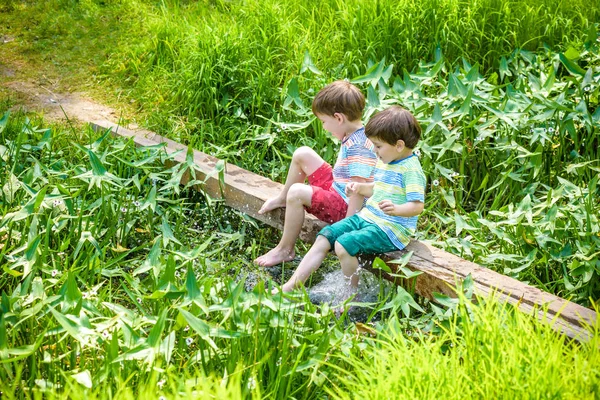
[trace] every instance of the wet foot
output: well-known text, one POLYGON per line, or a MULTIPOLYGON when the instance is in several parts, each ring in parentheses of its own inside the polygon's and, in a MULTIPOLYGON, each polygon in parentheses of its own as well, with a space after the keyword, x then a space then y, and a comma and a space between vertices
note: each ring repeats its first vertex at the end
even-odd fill
POLYGON ((284 262, 292 261, 294 259, 295 255, 294 251, 287 250, 283 250, 276 247, 265 254, 261 256, 254 260, 254 263, 260 266, 265 267, 269 267, 280 264, 284 262))
POLYGON ((277 286, 275 287, 271 290, 271 295, 275 295, 279 293, 283 294, 284 293, 289 293, 293 291, 294 289, 295 288, 291 288, 285 285, 284 285, 280 287, 277 286))
POLYGON ((278 197, 277 197, 266 200, 258 212, 259 214, 263 214, 272 210, 279 208, 284 207, 286 203, 285 200, 278 197))

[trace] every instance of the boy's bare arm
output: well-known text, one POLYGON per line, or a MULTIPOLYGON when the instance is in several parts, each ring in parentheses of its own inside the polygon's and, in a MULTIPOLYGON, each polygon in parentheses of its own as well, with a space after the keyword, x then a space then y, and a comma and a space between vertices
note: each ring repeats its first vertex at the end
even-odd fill
POLYGON ((364 197, 372 197, 373 193, 374 182, 369 183, 351 182, 346 185, 346 192, 347 196, 351 196, 355 194, 358 194, 364 197))
MULTIPOLYGON (((362 208, 364 201, 364 195, 351 191, 350 194, 347 188, 346 193, 349 199, 347 212, 346 217, 350 217, 356 213, 362 208)), ((367 183, 366 179, 361 177, 353 176, 350 183, 348 185, 356 184, 360 184, 367 183)))
POLYGON ((389 200, 381 200, 378 205, 379 207, 385 214, 395 216, 410 217, 418 215, 423 211, 424 207, 424 203, 419 201, 411 201, 404 204, 398 205, 393 203, 389 200))

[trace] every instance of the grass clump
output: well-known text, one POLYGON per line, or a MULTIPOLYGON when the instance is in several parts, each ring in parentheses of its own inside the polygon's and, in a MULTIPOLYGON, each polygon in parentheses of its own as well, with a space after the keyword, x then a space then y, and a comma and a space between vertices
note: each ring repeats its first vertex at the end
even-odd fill
POLYGON ((592 327, 594 333, 590 342, 580 345, 568 344, 564 337, 554 331, 547 325, 540 325, 511 306, 499 305, 493 301, 487 301, 476 306, 471 305, 462 299, 455 305, 463 310, 445 325, 441 334, 433 337, 416 333, 416 339, 388 328, 385 334, 365 351, 350 357, 351 367, 339 372, 340 385, 330 390, 334 397, 343 399, 358 398, 389 398, 390 393, 399 398, 443 398, 452 399, 475 398, 569 398, 594 399, 597 395, 600 383, 597 327, 592 327), (360 368, 361 374, 351 374, 360 368))

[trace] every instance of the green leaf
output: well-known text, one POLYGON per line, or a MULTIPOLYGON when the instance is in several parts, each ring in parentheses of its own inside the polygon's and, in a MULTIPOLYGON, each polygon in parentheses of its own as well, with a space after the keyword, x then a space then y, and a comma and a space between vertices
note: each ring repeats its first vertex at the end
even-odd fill
POLYGON ((299 108, 304 109, 305 107, 302 100, 300 96, 300 92, 297 78, 293 76, 290 80, 287 85, 287 95, 286 99, 284 103, 284 107, 288 107, 292 102, 298 106, 299 108))
POLYGON ((380 104, 380 100, 378 95, 373 86, 368 86, 367 91, 367 106, 370 108, 377 108, 380 104))
POLYGON ((157 278, 159 275, 162 265, 160 261, 160 256, 162 248, 161 245, 161 236, 155 237, 154 243, 146 259, 139 268, 133 271, 133 276, 149 271, 147 270, 153 269, 154 276, 157 278))
POLYGON ((78 373, 71 376, 75 381, 87 388, 90 389, 92 388, 92 378, 90 372, 87 370, 85 370, 79 373, 78 373))
POLYGON ((165 327, 166 316, 167 314, 168 308, 164 308, 159 316, 157 321, 151 330, 148 339, 148 345, 153 348, 158 346, 160 343, 160 339, 165 327))
POLYGON ((308 70, 317 75, 321 75, 322 73, 314 64, 310 55, 308 51, 309 50, 305 50, 304 57, 300 73, 301 74, 308 70))
POLYGON ((93 151, 92 151, 88 149, 87 151, 91 164, 94 175, 101 176, 105 175, 107 171, 106 169, 100 160, 93 151))
POLYGON ((573 75, 577 75, 584 76, 586 72, 586 71, 581 68, 577 63, 575 63, 568 58, 565 54, 561 53, 560 52, 559 57, 559 58, 562 63, 569 72, 573 75))
POLYGON ((455 214, 455 215, 456 236, 459 236, 462 231, 466 230, 474 231, 478 229, 470 225, 465 221, 460 214, 456 213, 455 214))
POLYGON ((200 335, 200 337, 208 343, 213 349, 218 350, 218 348, 210 336, 211 331, 211 327, 204 321, 196 317, 192 314, 180 308, 179 310, 180 312, 193 330, 200 335))
POLYGON ((0 119, 0 133, 2 133, 7 125, 10 114, 10 111, 6 111, 0 119))
POLYGON ((165 215, 162 218, 162 223, 160 228, 162 233, 163 239, 163 245, 166 247, 170 241, 171 241, 180 245, 182 245, 180 241, 176 239, 165 215))
POLYGON ((380 310, 391 309, 395 312, 399 307, 406 317, 410 317, 410 309, 412 308, 421 312, 425 312, 416 302, 410 293, 400 286, 397 286, 397 293, 395 297, 388 303, 381 308, 380 310))
POLYGON ((379 257, 375 257, 372 266, 373 269, 377 269, 381 270, 385 272, 391 273, 392 272, 388 265, 380 258, 379 257))
POLYGON ((364 75, 359 76, 352 79, 351 80, 352 83, 356 84, 369 82, 371 86, 375 86, 379 80, 383 76, 385 61, 385 57, 381 61, 371 66, 364 75))
POLYGON ((508 67, 506 58, 504 57, 505 56, 501 57, 499 70, 500 76, 500 77, 501 82, 504 78, 504 76, 512 76, 512 73, 508 67))
POLYGON ((456 200, 454 195, 454 191, 451 189, 447 191, 447 190, 441 187, 440 186, 440 190, 444 199, 451 208, 456 208, 456 200))

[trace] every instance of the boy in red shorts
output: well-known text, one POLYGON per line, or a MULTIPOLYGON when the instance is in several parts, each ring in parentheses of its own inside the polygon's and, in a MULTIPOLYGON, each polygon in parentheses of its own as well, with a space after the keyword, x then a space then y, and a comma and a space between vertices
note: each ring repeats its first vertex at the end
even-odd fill
POLYGON ((324 129, 342 142, 337 160, 333 168, 314 151, 308 147, 298 148, 294 153, 283 190, 277 197, 267 200, 258 212, 262 214, 280 207, 286 207, 283 235, 277 246, 253 261, 258 265, 268 267, 292 260, 295 256, 294 248, 303 224, 305 210, 325 222, 334 223, 348 216, 354 215, 363 205, 364 197, 358 194, 346 196, 346 185, 351 182, 368 183, 373 182, 373 171, 377 160, 373 145, 365 135, 361 118, 365 103, 364 97, 358 88, 346 81, 337 81, 328 85, 317 94, 312 104, 312 111, 322 123, 324 129), (308 184, 304 183, 308 178, 308 184))

